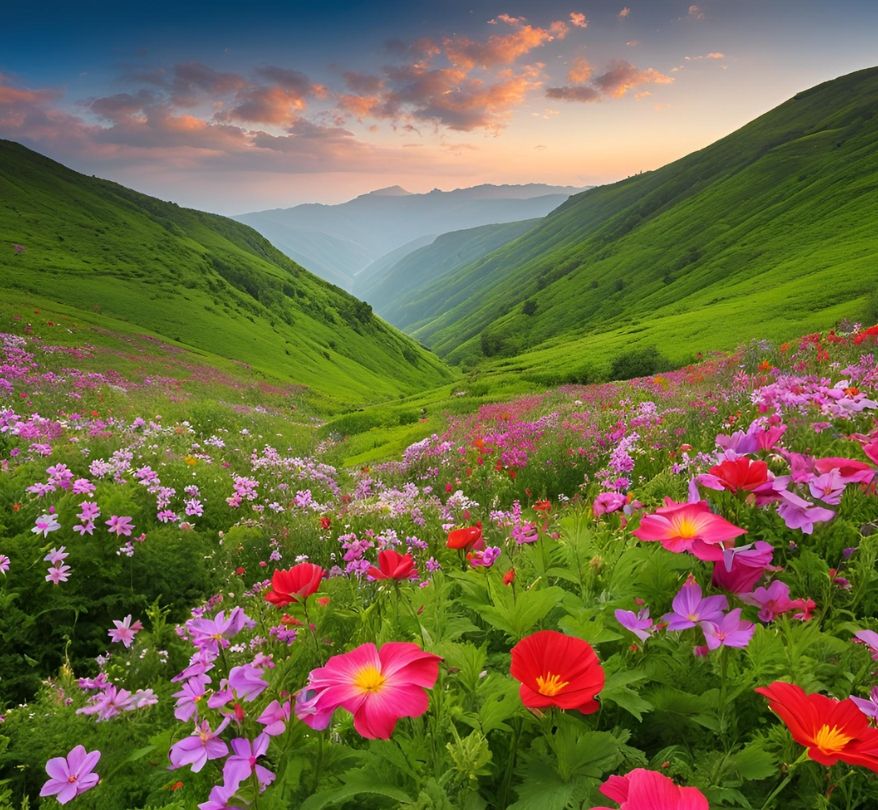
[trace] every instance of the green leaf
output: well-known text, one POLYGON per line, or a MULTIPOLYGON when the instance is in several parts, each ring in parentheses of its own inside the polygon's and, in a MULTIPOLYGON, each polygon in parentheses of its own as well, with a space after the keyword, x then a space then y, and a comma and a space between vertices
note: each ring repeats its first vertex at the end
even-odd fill
POLYGON ((317 810, 344 802, 357 796, 368 795, 377 795, 392 799, 402 804, 412 804, 413 800, 406 792, 394 785, 380 783, 376 781, 374 773, 370 770, 355 770, 346 772, 343 776, 344 784, 333 788, 322 790, 310 796, 299 806, 299 810, 317 810))

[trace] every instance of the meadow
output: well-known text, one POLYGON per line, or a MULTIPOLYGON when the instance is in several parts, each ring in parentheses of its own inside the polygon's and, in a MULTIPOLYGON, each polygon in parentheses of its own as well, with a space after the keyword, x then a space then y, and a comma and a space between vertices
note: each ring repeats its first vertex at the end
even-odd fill
POLYGON ((878 632, 876 464, 878 460, 878 329, 849 324, 781 344, 761 339, 686 367, 625 381, 534 390, 492 390, 469 378, 442 388, 447 406, 374 429, 408 445, 393 456, 361 462, 355 412, 323 425, 301 390, 132 329, 119 332, 21 306, 2 318, 0 360, 0 807, 161 808, 540 808, 853 810, 878 805, 878 632))

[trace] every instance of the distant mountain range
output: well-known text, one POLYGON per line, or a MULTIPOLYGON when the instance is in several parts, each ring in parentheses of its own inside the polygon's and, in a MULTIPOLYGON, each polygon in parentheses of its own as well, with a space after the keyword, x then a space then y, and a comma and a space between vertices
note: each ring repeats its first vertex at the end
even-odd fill
POLYGON ((652 345, 675 363, 692 357, 695 351, 731 347, 754 336, 782 338, 829 326, 840 318, 878 317, 878 68, 871 68, 810 88, 712 145, 662 168, 576 195, 514 240, 437 276, 405 292, 409 305, 387 308, 387 315, 452 362, 482 362, 487 358, 505 369, 546 374, 548 379, 581 378, 585 364, 606 370, 612 357, 652 345))
POLYGON ((483 225, 543 217, 582 188, 528 183, 524 185, 483 185, 449 191, 434 190, 428 193, 413 194, 396 185, 374 191, 338 205, 307 204, 240 215, 234 218, 253 227, 286 254, 316 274, 348 290, 364 289, 373 271, 387 267, 387 256, 409 244, 413 250, 442 233, 483 225))
POLYGON ((454 376, 436 356, 373 315, 370 306, 304 270, 252 229, 228 218, 183 208, 143 195, 114 183, 81 175, 16 143, 0 140, 0 261, 0 306, 11 314, 34 307, 57 307, 67 315, 108 328, 140 329, 209 356, 243 362, 273 378, 309 387, 314 402, 330 409, 393 397, 441 384, 454 376))

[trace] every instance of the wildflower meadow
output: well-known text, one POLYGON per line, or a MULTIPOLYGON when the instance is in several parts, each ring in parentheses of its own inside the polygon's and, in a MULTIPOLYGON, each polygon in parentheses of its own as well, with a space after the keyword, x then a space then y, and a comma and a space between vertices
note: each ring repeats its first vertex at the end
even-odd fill
POLYGON ((566 386, 448 416, 442 431, 422 437, 397 458, 359 468, 346 465, 344 436, 321 433, 290 405, 295 392, 262 390, 167 360, 165 369, 101 370, 105 350, 75 339, 53 342, 51 330, 3 332, 0 346, 0 807, 227 809, 348 808, 715 810, 844 810, 878 807, 878 504, 878 328, 853 325, 782 344, 757 341, 681 369, 625 382, 566 386), (212 391, 208 404, 189 395, 199 385, 212 391))

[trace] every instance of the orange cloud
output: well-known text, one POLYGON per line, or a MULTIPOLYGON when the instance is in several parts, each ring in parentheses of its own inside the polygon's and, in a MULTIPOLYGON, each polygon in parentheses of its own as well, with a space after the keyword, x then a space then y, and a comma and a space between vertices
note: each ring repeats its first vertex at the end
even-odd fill
POLYGON ((575 27, 584 29, 588 27, 588 21, 585 14, 581 12, 570 12, 569 18, 572 25, 575 27))
POLYGON ((653 68, 639 69, 624 59, 611 62, 608 70, 594 79, 594 84, 605 94, 614 98, 620 98, 633 88, 646 84, 669 84, 673 82, 673 78, 653 68))
POLYGON ((575 84, 579 84, 587 82, 590 78, 592 74, 592 68, 589 62, 583 57, 577 57, 572 64, 567 74, 568 81, 575 84))
POLYGON ((625 6, 619 11, 617 15, 619 19, 624 19, 630 16, 631 12, 630 7, 625 6))
POLYGON ((536 27, 529 24, 521 25, 514 31, 505 35, 494 35, 483 41, 474 40, 464 36, 447 38, 443 41, 444 51, 447 58, 454 67, 469 69, 476 67, 488 68, 511 64, 536 48, 558 39, 563 39, 567 32, 567 25, 561 21, 555 21, 548 28, 536 27))

